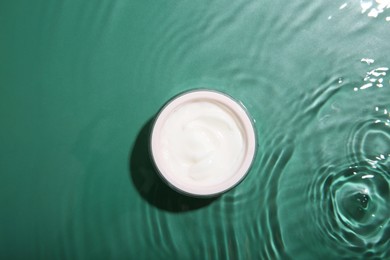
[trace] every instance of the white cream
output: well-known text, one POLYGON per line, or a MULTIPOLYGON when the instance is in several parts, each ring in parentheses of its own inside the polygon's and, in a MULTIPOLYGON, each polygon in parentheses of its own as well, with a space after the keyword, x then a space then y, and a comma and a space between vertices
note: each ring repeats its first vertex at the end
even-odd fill
POLYGON ((219 183, 233 176, 243 162, 245 143, 241 124, 237 116, 224 105, 212 100, 201 99, 185 103, 176 108, 166 119, 162 127, 160 143, 164 161, 167 167, 172 174, 183 182, 192 185, 215 184, 219 183))
POLYGON ((214 196, 230 189, 240 182, 249 170, 254 157, 256 146, 255 134, 252 122, 246 111, 237 101, 222 93, 211 90, 192 90, 177 96, 165 105, 156 118, 151 135, 151 152, 153 160, 162 178, 172 187, 189 195, 202 196, 214 196))

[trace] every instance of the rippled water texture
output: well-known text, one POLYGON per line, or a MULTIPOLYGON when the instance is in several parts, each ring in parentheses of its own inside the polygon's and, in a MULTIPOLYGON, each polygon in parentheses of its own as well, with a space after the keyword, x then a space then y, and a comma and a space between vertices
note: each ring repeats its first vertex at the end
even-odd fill
POLYGON ((390 4, 389 0, 333 1, 223 1, 85 1, 20 1, 0 2, 0 259, 119 259, 390 259, 390 32, 390 4), (255 120, 259 143, 255 162, 248 176, 239 186, 218 198, 205 200, 189 198, 173 191, 161 181, 150 162, 148 144, 151 121, 163 103, 181 91, 199 87, 221 90, 241 100, 255 120))

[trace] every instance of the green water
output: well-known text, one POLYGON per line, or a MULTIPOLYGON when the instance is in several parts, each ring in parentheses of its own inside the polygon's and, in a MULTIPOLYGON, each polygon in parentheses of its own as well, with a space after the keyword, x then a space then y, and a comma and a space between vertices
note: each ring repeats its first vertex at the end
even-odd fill
POLYGON ((390 259, 390 70, 390 8, 375 1, 225 1, 221 0, 209 1, 29 1, 0 1, 0 259, 357 259, 390 259), (221 90, 242 101, 256 122, 259 145, 255 162, 246 179, 237 187, 216 199, 203 200, 188 198, 169 189, 156 174, 150 162, 147 147, 151 120, 161 106, 180 91, 199 87, 221 90))

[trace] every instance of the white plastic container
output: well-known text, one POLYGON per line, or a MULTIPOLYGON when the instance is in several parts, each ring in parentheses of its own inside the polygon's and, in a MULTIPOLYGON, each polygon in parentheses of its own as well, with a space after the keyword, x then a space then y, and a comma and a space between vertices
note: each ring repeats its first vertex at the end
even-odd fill
POLYGON ((218 195, 236 186, 246 175, 251 166, 256 150, 256 136, 254 126, 251 119, 243 105, 226 94, 212 90, 198 89, 179 94, 165 104, 158 114, 153 126, 150 145, 152 158, 159 173, 169 186, 182 193, 199 197, 209 197, 218 195))

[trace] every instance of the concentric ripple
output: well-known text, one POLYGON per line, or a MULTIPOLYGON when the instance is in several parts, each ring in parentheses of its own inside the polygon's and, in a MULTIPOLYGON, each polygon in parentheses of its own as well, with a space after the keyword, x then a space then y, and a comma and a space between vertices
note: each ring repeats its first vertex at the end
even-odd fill
POLYGON ((389 166, 390 162, 390 121, 388 116, 386 119, 386 115, 380 118, 375 118, 357 123, 350 133, 348 141, 348 153, 352 155, 352 161, 365 161, 369 162, 374 165, 380 162, 381 163, 389 166))
POLYGON ((322 241, 329 245, 339 255, 351 256, 355 254, 357 256, 378 257, 382 258, 389 257, 390 215, 390 174, 389 169, 384 166, 379 164, 374 167, 366 162, 344 168, 332 167, 328 167, 321 169, 318 175, 322 177, 313 182, 309 192, 314 209, 312 217, 316 224, 322 241))

